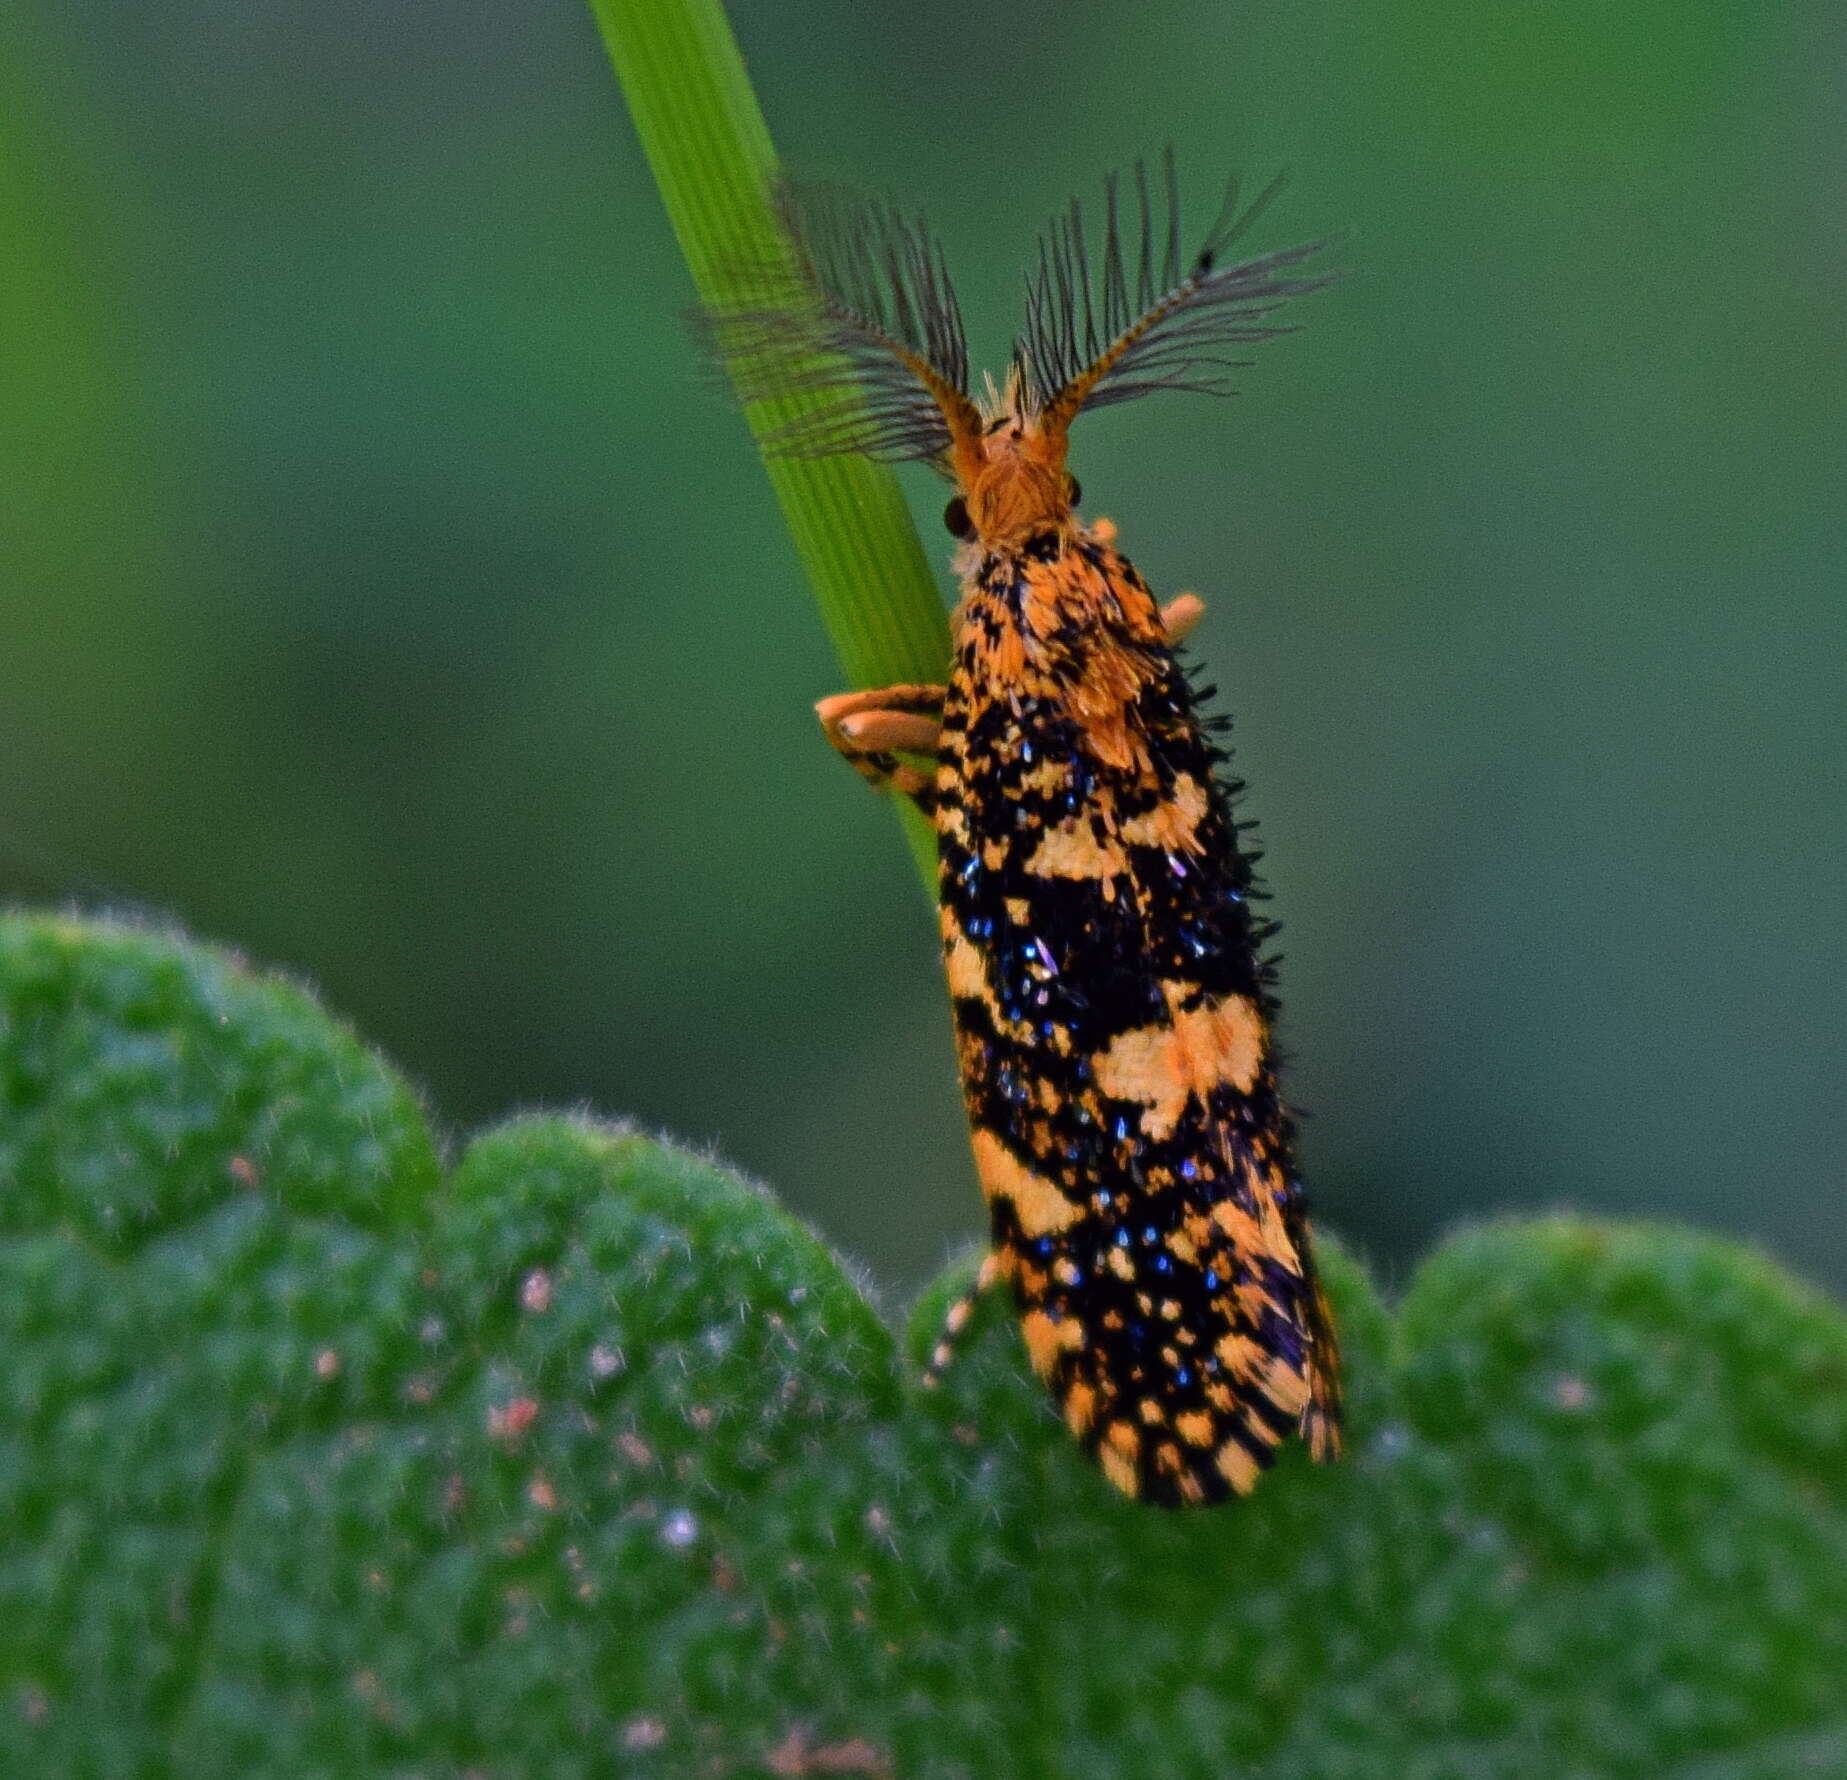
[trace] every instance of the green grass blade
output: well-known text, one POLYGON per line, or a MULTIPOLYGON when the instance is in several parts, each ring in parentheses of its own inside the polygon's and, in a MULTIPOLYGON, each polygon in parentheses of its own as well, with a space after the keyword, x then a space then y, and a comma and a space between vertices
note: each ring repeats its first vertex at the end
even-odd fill
MULTIPOLYGON (((590 0, 698 294, 709 305, 727 300, 726 267, 767 262, 788 252, 769 201, 777 164, 769 135, 720 0, 590 0)), ((941 598, 894 476, 887 467, 849 456, 806 461, 765 457, 766 469, 850 688, 942 679, 949 649, 941 598)), ((758 440, 816 400, 812 395, 752 404, 745 413, 758 440)), ((903 799, 895 799, 927 886, 934 887, 934 841, 927 826, 903 799)))

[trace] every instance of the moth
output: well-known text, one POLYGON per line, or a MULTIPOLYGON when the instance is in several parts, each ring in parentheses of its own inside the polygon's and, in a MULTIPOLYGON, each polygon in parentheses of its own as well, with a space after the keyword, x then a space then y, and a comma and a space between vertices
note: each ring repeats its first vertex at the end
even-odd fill
MULTIPOLYGON (((1300 270, 1325 241, 1225 263, 1277 188, 1240 208, 1235 182, 1200 251, 1184 261, 1173 156, 1106 185, 1100 244, 1075 203, 1046 229, 1026 280, 1025 317, 1003 382, 971 394, 963 319, 941 252, 919 218, 827 191, 780 199, 791 258, 709 319, 714 342, 744 399, 810 397, 769 443, 794 456, 845 453, 929 463, 954 485, 945 513, 961 587, 947 683, 845 692, 816 707, 827 738, 868 781, 913 799, 937 833, 940 924, 963 1093, 992 1239, 976 1288, 1010 1287, 1030 1359, 1076 1438, 1121 1492, 1159 1505, 1209 1504, 1250 1490, 1283 1441, 1296 1434, 1319 1462, 1338 1456, 1340 1412, 1337 1340, 1316 1271, 1272 1033, 1277 1006, 1246 825, 1234 820, 1226 750, 1174 650, 1204 609, 1190 593, 1160 607, 1106 519, 1083 520, 1066 441, 1079 414, 1160 391, 1224 392, 1237 347, 1290 330, 1270 319, 1280 305, 1328 281, 1300 270)), ((952 1311, 933 1376, 968 1317, 973 1294, 952 1311)))

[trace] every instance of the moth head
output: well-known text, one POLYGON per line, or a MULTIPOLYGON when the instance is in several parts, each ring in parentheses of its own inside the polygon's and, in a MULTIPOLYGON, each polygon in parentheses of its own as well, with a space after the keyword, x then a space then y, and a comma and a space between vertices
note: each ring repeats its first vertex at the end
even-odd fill
POLYGON ((1069 524, 1079 487, 1066 468, 1066 429, 1048 426, 1028 398, 1017 366, 1001 391, 989 386, 986 400, 974 414, 972 424, 959 413, 950 420, 950 445, 941 465, 958 489, 945 511, 947 529, 963 541, 1001 548, 1069 524))
POLYGON ((958 538, 999 550, 1070 523, 1078 490, 1067 469, 1068 431, 1080 413, 1162 389, 1229 394, 1225 373, 1249 362, 1226 354, 1237 344, 1292 330, 1264 319, 1286 300, 1330 281, 1326 275, 1295 276, 1293 269, 1326 244, 1318 241, 1227 266, 1224 251, 1251 226, 1281 187, 1278 180, 1245 206, 1234 181, 1205 243, 1189 261, 1182 257, 1178 190, 1170 150, 1156 178, 1138 163, 1126 188, 1113 176, 1106 181, 1101 240, 1092 236, 1076 201, 1043 232, 1026 284, 1025 318, 1003 387, 971 397, 964 324, 940 249, 920 219, 828 189, 783 188, 777 199, 788 251, 781 259, 733 281, 741 295, 707 317, 714 343, 744 400, 784 403, 790 411, 765 438, 768 449, 797 457, 853 452, 886 461, 926 461, 956 485, 944 519, 958 538))

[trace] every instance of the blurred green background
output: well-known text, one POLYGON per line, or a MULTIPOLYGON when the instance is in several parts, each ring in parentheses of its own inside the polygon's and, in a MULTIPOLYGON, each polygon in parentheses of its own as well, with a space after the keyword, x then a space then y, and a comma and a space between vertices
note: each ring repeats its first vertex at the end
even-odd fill
MULTIPOLYGON (((948 241, 980 362, 1002 362, 1027 249, 1045 213, 1116 165, 1172 140, 1202 228, 1224 169, 1295 173, 1257 246, 1345 227, 1349 280, 1303 307, 1309 331, 1267 348, 1238 401, 1148 400, 1084 424, 1073 464, 1154 585, 1208 596, 1199 650, 1231 711, 1285 936, 1286 1032, 1320 1214, 1397 1272, 1450 1219, 1528 1205, 1678 1216, 1761 1239, 1811 1276, 1847 1285, 1847 520, 1846 160, 1836 7, 1619 0, 1274 7, 738 0, 734 20, 787 161, 921 203, 948 241)), ((819 743, 808 706, 838 679, 742 425, 699 364, 678 319, 690 293, 586 9, 574 4, 25 0, 0 48, 0 896, 151 910, 311 978, 462 1127, 524 1104, 593 1105, 713 1146, 760 1175, 896 1291, 978 1229, 929 918, 892 818, 819 743)), ((931 549, 947 555, 937 483, 907 471, 931 549)))

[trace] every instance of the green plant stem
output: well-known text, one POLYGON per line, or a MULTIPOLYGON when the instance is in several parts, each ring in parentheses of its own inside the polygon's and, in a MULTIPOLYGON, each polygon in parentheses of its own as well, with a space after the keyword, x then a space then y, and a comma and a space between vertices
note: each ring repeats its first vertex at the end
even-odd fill
MULTIPOLYGON (((777 158, 720 0, 590 0, 698 295, 709 305, 727 300, 727 267, 765 264, 789 252, 770 205, 777 158)), ((850 456, 808 461, 765 456, 765 466, 850 687, 941 680, 948 649, 942 601, 894 476, 887 467, 850 456)), ((929 889, 934 890, 935 854, 932 832, 905 799, 893 798, 929 889)), ((751 404, 746 415, 757 439, 805 409, 812 396, 751 404)))

